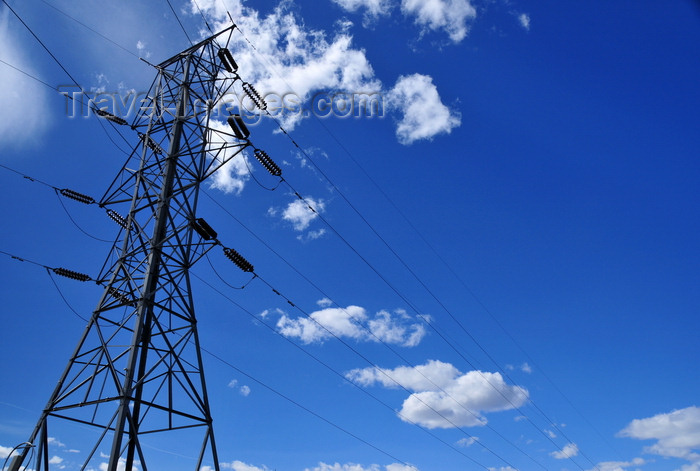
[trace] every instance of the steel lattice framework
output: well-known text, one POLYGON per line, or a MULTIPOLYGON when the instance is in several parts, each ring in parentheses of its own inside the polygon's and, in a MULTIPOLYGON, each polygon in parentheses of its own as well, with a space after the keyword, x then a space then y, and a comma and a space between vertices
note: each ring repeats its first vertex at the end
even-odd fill
MULTIPOLYGON (((37 454, 33 468, 39 471, 52 468, 48 445, 57 421, 70 429, 71 448, 79 438, 82 442, 81 469, 99 469, 107 461, 109 470, 147 470, 154 450, 160 446, 194 458, 195 471, 207 466, 218 471, 219 466, 205 381, 188 269, 218 242, 215 234, 205 234, 197 224, 196 211, 200 184, 249 145, 246 134, 225 132, 212 115, 240 77, 230 65, 233 60, 227 48, 234 25, 156 66, 158 73, 144 104, 130 125, 140 140, 100 203, 122 228, 99 277, 105 288, 85 330, 29 440, 37 454)), ((11 471, 30 466, 27 448, 11 462, 11 471)), ((126 121, 108 113, 99 114, 123 125, 126 121)))

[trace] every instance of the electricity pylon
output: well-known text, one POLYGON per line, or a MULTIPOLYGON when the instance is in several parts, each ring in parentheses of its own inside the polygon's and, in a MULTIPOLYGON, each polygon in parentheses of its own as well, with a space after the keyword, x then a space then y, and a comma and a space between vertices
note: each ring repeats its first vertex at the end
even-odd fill
POLYGON ((185 455, 197 471, 204 467, 219 470, 188 269, 217 243, 216 234, 196 213, 200 183, 249 146, 248 132, 237 114, 230 122, 233 133, 223 132, 214 119, 221 100, 239 79, 236 63, 227 48, 234 25, 157 65, 158 75, 132 123, 94 104, 97 114, 119 125, 130 126, 140 140, 100 203, 122 228, 98 279, 105 288, 81 338, 30 437, 36 459, 34 464, 28 446, 12 460, 9 470, 25 469, 48 470, 55 465, 49 450, 50 437, 55 436, 80 450, 81 469, 104 469, 106 461, 108 471, 160 469, 181 469, 185 455), (163 449, 180 454, 176 466, 163 464, 163 449), (161 449, 158 461, 151 458, 161 449))

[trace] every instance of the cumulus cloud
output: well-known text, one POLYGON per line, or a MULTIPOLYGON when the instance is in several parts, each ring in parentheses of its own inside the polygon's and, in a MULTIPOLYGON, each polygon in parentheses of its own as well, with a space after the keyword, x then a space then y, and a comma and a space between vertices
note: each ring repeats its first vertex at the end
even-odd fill
POLYGON ((689 461, 690 465, 683 468, 690 470, 700 469, 700 408, 692 406, 687 408, 660 414, 647 418, 634 420, 618 434, 622 436, 642 440, 657 440, 654 444, 645 448, 645 452, 666 457, 679 458, 689 461))
POLYGON ((484 413, 507 410, 522 406, 528 400, 528 392, 524 387, 507 385, 499 373, 472 371, 463 374, 453 365, 432 359, 425 364, 414 367, 403 366, 392 369, 373 367, 352 370, 345 374, 347 378, 366 386, 377 384, 390 388, 402 387, 413 392, 403 403, 398 415, 403 420, 422 425, 428 428, 448 428, 468 426, 481 426, 487 423, 484 413))
POLYGON ((525 13, 521 13, 523 14, 518 15, 518 20, 520 24, 525 30, 529 31, 530 29, 530 24, 531 20, 529 15, 525 13))
POLYGON ((226 193, 240 194, 250 176, 248 156, 243 152, 236 154, 239 149, 228 125, 216 120, 209 121, 207 156, 212 161, 214 166, 218 168, 209 181, 211 188, 218 189, 226 193))
MULTIPOLYGON (((241 71, 245 71, 245 79, 254 84, 263 96, 272 95, 279 97, 294 96, 301 102, 309 102, 314 92, 323 91, 377 92, 381 90, 381 82, 377 79, 364 51, 353 47, 352 37, 348 32, 349 24, 340 24, 334 36, 329 39, 325 32, 307 28, 292 11, 292 2, 281 2, 268 16, 261 16, 257 10, 242 5, 240 0, 200 0, 191 2, 192 15, 199 15, 198 5, 211 20, 217 29, 229 25, 227 9, 231 12, 241 30, 245 32, 247 38, 235 34, 229 47, 233 52, 241 71), (255 50, 249 47, 246 38, 255 45, 255 50)), ((300 108, 293 106, 280 116, 285 128, 292 129, 303 117, 300 108)), ((203 35, 210 34, 203 30, 203 35)))
POLYGON ((409 347, 418 345, 426 333, 425 327, 403 310, 398 309, 391 313, 385 310, 378 311, 371 319, 365 309, 359 306, 350 305, 345 308, 335 308, 327 307, 312 313, 308 317, 290 318, 284 313, 277 322, 277 327, 282 335, 299 339, 306 344, 322 342, 334 336, 348 338, 358 341, 367 341, 382 342, 409 347))
POLYGON ((409 465, 405 465, 397 463, 391 464, 384 467, 376 464, 372 464, 365 467, 359 464, 350 463, 341 465, 340 463, 328 464, 321 462, 319 465, 313 468, 306 468, 305 471, 383 471, 381 470, 390 471, 419 471, 418 468, 409 465))
POLYGON ((331 306, 333 303, 333 301, 328 298, 323 298, 319 300, 315 303, 320 307, 325 308, 331 306))
POLYGON ((230 463, 221 463, 220 467, 224 469, 231 469, 235 471, 270 471, 266 466, 259 467, 242 462, 242 461, 235 460, 230 463))
MULTIPOLYGON (((404 17, 411 19, 421 30, 421 34, 431 31, 446 33, 454 43, 460 43, 467 35, 472 23, 477 15, 476 9, 471 5, 470 0, 400 0, 400 10, 404 17)), ((363 24, 366 27, 373 25, 380 17, 389 15, 397 2, 393 0, 331 0, 347 11, 353 13, 364 9, 363 24)))
POLYGON ((0 459, 4 459, 10 456, 11 451, 12 453, 13 448, 10 447, 0 446, 0 459))
POLYGON ((602 462, 597 464, 596 467, 587 471, 623 471, 628 468, 642 466, 647 462, 641 458, 635 458, 630 461, 616 461, 602 462))
POLYGON ((375 22, 379 17, 389 15, 392 8, 392 0, 331 0, 335 3, 347 11, 353 13, 359 10, 364 10, 364 14, 363 25, 368 26, 375 22))
POLYGON ((47 113, 42 113, 48 106, 48 88, 14 68, 20 69, 36 78, 38 74, 32 65, 27 53, 23 51, 19 41, 14 36, 14 32, 9 23, 9 9, 4 9, 0 14, 0 43, 2 47, 0 59, 6 63, 0 63, 0 107, 3 111, 0 115, 0 147, 14 147, 38 142, 40 137, 48 127, 47 113))
POLYGON ((388 100, 392 108, 398 111, 401 115, 396 132, 399 142, 407 146, 418 140, 430 139, 439 134, 449 134, 453 129, 461 124, 461 117, 459 113, 452 110, 442 103, 439 93, 430 76, 419 74, 400 77, 388 95, 388 100))
MULTIPOLYGON (((275 111, 283 126, 290 131, 307 116, 317 94, 325 92, 364 96, 390 95, 394 112, 402 116, 398 123, 397 137, 406 144, 447 132, 461 123, 459 117, 442 104, 438 93, 430 77, 422 75, 403 76, 395 88, 387 91, 376 76, 364 50, 354 47, 349 22, 339 22, 332 38, 323 31, 307 28, 292 11, 293 2, 281 2, 268 16, 262 16, 257 10, 242 5, 241 0, 200 0, 191 2, 191 13, 199 16, 199 7, 218 29, 229 23, 227 8, 247 38, 255 47, 254 51, 242 36, 235 34, 229 47, 233 52, 242 75, 265 97, 291 97, 292 99, 279 98, 268 109, 275 111), (412 100, 420 100, 420 107, 413 106, 412 100), (414 88, 425 85, 429 82, 425 91, 414 88)), ((467 0, 431 0, 427 2, 406 1, 401 10, 415 17, 417 22, 427 28, 447 29, 455 39, 466 34, 465 22, 471 7, 467 0)), ((351 11, 364 9, 368 15, 382 15, 389 10, 391 2, 383 0, 338 0, 339 5, 351 11)))
POLYGON ((420 471, 415 467, 410 465, 406 465, 395 463, 386 466, 386 471, 420 471))
POLYGON ((476 443, 479 439, 478 437, 471 436, 473 437, 463 438, 457 441, 457 445, 461 447, 469 447, 476 443))
MULTIPOLYGON (((292 202, 286 207, 282 213, 282 218, 292 224, 295 230, 301 232, 307 229, 313 220, 317 218, 319 213, 324 211, 325 207, 325 202, 320 199, 315 199, 311 197, 305 197, 304 200, 297 199, 292 202)), ((269 214, 277 214, 274 210, 269 214)))
POLYGON ((578 446, 574 443, 570 443, 566 445, 560 450, 556 451, 550 453, 550 455, 556 459, 566 459, 577 456, 579 451, 578 446))
POLYGON ((447 33, 451 40, 456 43, 462 41, 468 34, 471 22, 476 18, 476 9, 471 5, 469 0, 402 0, 401 5, 401 10, 405 15, 415 17, 415 23, 425 30, 437 31, 442 30, 447 33))

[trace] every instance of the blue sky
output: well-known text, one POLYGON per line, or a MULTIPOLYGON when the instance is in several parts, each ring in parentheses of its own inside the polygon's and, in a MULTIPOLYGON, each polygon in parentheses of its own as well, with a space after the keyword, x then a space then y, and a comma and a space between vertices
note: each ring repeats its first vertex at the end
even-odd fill
MULTIPOLYGON (((277 116, 304 153, 266 119, 250 127, 254 141, 282 167, 285 177, 323 216, 310 214, 286 186, 279 186, 250 156, 239 159, 212 179, 199 211, 226 244, 246 255, 262 278, 302 309, 296 310, 258 279, 241 291, 228 288, 205 261, 192 269, 201 344, 228 364, 206 353, 204 359, 221 467, 238 471, 448 471, 468 469, 519 470, 700 470, 700 381, 697 376, 700 286, 699 150, 700 6, 697 2, 580 2, 493 0, 311 0, 277 1, 170 0, 187 34, 194 39, 207 34, 203 16, 213 29, 227 25, 227 9, 240 28, 231 47, 243 77, 265 96, 292 96, 309 111, 325 97, 371 93, 381 96, 383 116, 339 116, 343 110, 307 116, 291 110, 277 116)), ((0 8, 0 172, 2 230, 0 234, 0 459, 26 440, 85 326, 62 299, 87 318, 100 297, 100 287, 53 276, 59 292, 42 266, 63 267, 96 276, 110 248, 108 241, 117 230, 101 211, 59 198, 44 183, 100 197, 123 164, 125 143, 112 131, 104 132, 94 117, 68 117, 65 98, 54 90, 72 81, 3 4, 0 8)), ((115 93, 146 92, 155 73, 139 56, 157 64, 190 44, 167 2, 7 1, 85 90, 115 93)), ((57 469, 77 469, 88 445, 69 433, 53 436, 51 455, 57 469)), ((157 445, 163 468, 190 469, 193 461, 176 442, 157 445)), ((244 285, 250 278, 214 252, 211 263, 232 286, 244 285)))

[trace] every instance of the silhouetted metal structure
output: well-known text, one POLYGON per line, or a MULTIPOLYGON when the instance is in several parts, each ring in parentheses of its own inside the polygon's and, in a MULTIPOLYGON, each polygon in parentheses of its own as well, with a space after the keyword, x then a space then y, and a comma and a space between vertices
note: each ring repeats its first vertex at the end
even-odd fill
POLYGON ((8 468, 14 471, 30 467, 39 471, 55 467, 49 452, 49 441, 58 428, 71 447, 81 447, 81 469, 99 469, 106 461, 108 470, 147 470, 155 453, 159 453, 158 469, 182 469, 182 457, 175 467, 164 464, 160 447, 192 458, 195 471, 207 466, 218 471, 219 466, 204 375, 189 274, 189 268, 217 243, 216 233, 196 216, 199 188, 205 179, 249 145, 246 135, 225 131, 225 118, 215 121, 214 112, 220 110, 220 101, 240 79, 232 55, 227 49, 234 25, 157 65, 158 74, 144 103, 131 123, 102 108, 97 114, 117 124, 131 127, 139 136, 138 143, 100 203, 122 228, 98 279, 105 288, 81 338, 30 437, 36 462, 26 446, 8 468))

